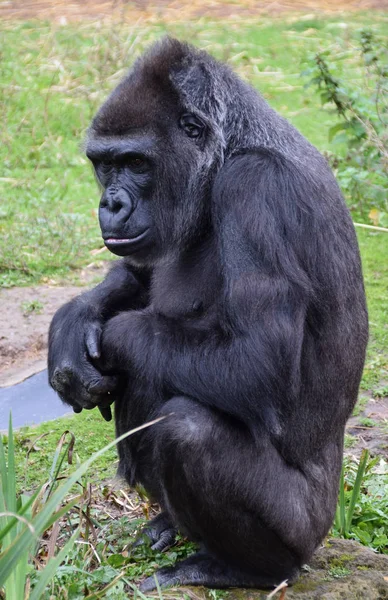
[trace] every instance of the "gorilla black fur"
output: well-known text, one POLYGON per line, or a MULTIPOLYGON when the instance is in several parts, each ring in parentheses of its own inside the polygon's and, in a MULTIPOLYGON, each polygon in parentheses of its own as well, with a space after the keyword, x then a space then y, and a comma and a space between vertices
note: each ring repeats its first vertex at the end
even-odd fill
MULTIPOLYGON (((178 529, 201 545, 198 553, 172 567, 157 572, 160 585, 194 584, 215 587, 273 587, 284 579, 293 580, 331 527, 335 509, 342 456, 344 427, 357 398, 367 342, 367 316, 359 255, 353 225, 336 182, 323 157, 291 125, 272 110, 256 91, 208 54, 171 38, 155 44, 137 63, 98 112, 89 131, 86 148, 103 191, 100 206, 100 223, 106 247, 124 258, 114 266, 103 283, 61 308, 54 318, 50 329, 49 374, 51 384, 75 411, 98 406, 107 419, 114 399, 117 435, 164 414, 168 418, 119 444, 120 472, 131 485, 140 481, 164 511, 145 529, 155 548, 170 546, 178 529)), ((155 587, 153 577, 142 583, 144 592, 155 587)))

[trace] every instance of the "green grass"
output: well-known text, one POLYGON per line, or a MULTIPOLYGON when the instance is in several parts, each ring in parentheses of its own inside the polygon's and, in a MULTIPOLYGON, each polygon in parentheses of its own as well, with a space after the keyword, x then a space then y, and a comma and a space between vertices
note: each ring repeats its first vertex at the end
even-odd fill
POLYGON ((362 26, 370 25, 375 31, 384 31, 384 17, 365 15, 351 15, 346 26, 331 19, 304 19, 300 17, 281 21, 261 20, 237 23, 227 22, 210 23, 205 21, 167 26, 146 24, 132 28, 126 24, 91 24, 61 26, 36 22, 0 24, 0 105, 1 109, 0 184, 0 286, 25 285, 48 279, 75 278, 74 269, 94 260, 89 252, 102 246, 97 221, 98 193, 91 170, 82 152, 82 142, 89 123, 98 106, 119 81, 133 61, 150 42, 166 32, 188 39, 226 61, 261 91, 266 99, 322 150, 330 150, 327 134, 336 117, 321 109, 319 98, 313 89, 304 90, 305 81, 300 75, 312 53, 328 48, 343 56, 342 66, 347 78, 357 80, 359 74, 351 52, 356 43, 356 32, 362 26))
MULTIPOLYGON (((72 465, 66 464, 62 470, 62 475, 68 475, 75 470, 78 462, 83 462, 102 447, 114 439, 114 427, 112 422, 108 423, 102 419, 99 411, 94 410, 44 423, 36 427, 24 427, 15 432, 15 460, 17 467, 17 485, 20 490, 27 491, 34 489, 46 481, 53 455, 61 436, 64 431, 71 431, 75 437, 75 445, 73 461, 72 465)), ((114 476, 117 465, 117 452, 113 449, 104 454, 96 463, 90 475, 91 482, 100 482, 114 476)))
POLYGON ((370 336, 366 363, 361 386, 365 389, 375 388, 380 389, 379 381, 384 381, 388 375, 388 246, 388 233, 374 233, 358 228, 358 237, 363 264, 363 269, 368 303, 370 330, 370 336))

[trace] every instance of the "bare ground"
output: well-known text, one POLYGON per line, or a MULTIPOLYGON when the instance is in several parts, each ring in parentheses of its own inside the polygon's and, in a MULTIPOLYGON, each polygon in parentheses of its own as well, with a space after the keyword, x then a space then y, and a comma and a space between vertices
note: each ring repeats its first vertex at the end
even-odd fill
POLYGON ((133 22, 150 18, 155 21, 181 21, 204 16, 211 18, 250 18, 255 15, 273 15, 296 12, 323 12, 340 13, 345 11, 364 10, 388 10, 388 0, 280 0, 276 1, 260 0, 213 0, 209 2, 205 0, 134 0, 130 3, 126 0, 74 0, 70 2, 62 0, 11 0, 9 1, 0 1, 0 19, 42 19, 54 21, 64 24, 69 21, 102 20, 116 18, 133 22))
POLYGON ((15 384, 46 367, 47 355, 47 342, 49 325, 54 314, 59 307, 86 289, 90 283, 102 278, 107 269, 106 265, 97 264, 82 270, 79 275, 80 286, 71 285, 65 286, 50 284, 28 287, 5 289, 0 289, 0 388, 15 384))
POLYGON ((356 416, 352 416, 347 423, 346 432, 354 437, 354 445, 347 449, 346 453, 353 456, 359 457, 362 449, 366 448, 370 451, 371 455, 380 455, 384 457, 388 460, 388 397, 378 398, 374 398, 371 393, 365 392, 360 394, 361 401, 365 400, 365 404, 363 410, 356 416), (371 423, 369 427, 364 425, 364 419, 370 419, 371 423))

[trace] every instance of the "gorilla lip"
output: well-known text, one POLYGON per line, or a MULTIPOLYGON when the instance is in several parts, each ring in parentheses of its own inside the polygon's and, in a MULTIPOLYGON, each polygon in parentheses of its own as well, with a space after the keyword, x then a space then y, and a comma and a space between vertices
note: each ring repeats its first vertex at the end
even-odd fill
POLYGON ((148 228, 142 232, 138 235, 134 237, 130 238, 122 238, 110 237, 104 238, 104 242, 106 245, 110 245, 114 246, 119 245, 124 245, 134 244, 137 242, 142 240, 146 235, 148 231, 148 228))

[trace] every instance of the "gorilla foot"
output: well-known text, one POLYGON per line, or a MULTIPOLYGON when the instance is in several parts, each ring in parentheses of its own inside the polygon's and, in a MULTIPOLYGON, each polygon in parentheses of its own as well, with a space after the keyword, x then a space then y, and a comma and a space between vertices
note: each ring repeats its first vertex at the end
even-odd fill
POLYGON ((143 581, 139 588, 141 592, 146 593, 156 589, 155 577, 161 588, 183 586, 187 585, 217 588, 239 587, 250 588, 270 589, 274 588, 286 579, 291 582, 295 580, 299 571, 297 568, 292 572, 288 574, 283 574, 279 577, 269 576, 251 573, 223 562, 203 552, 199 552, 173 567, 168 567, 158 570, 154 575, 149 577, 143 581))
POLYGON ((151 549, 160 552, 172 546, 175 542, 177 530, 171 522, 170 518, 166 512, 162 512, 154 518, 144 527, 138 540, 136 540, 132 547, 135 548, 143 543, 144 543, 144 536, 148 537, 151 541, 151 549))

